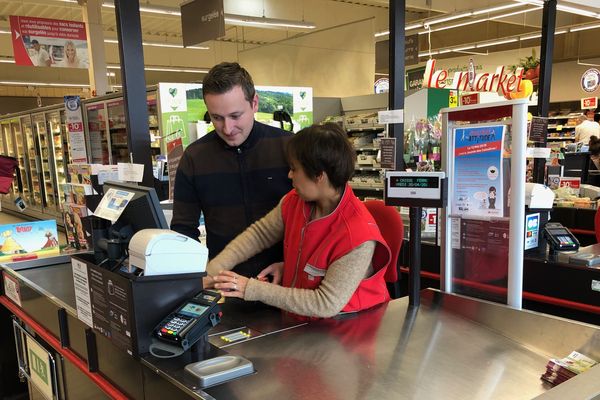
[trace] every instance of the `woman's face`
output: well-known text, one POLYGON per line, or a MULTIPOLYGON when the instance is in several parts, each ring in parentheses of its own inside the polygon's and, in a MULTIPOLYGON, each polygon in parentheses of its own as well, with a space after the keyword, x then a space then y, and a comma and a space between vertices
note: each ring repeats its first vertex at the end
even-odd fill
POLYGON ((290 170, 287 176, 292 180, 292 184, 299 196, 306 201, 314 201, 319 198, 320 190, 316 180, 308 178, 299 162, 296 160, 290 160, 290 170))
POLYGON ((65 50, 67 59, 72 62, 73 61, 74 61, 76 55, 76 51, 73 45, 67 45, 65 50))

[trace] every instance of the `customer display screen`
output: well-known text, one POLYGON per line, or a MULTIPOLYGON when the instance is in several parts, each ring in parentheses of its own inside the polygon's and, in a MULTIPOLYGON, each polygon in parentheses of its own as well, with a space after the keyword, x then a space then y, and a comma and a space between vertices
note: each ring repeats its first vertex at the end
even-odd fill
POLYGON ((439 188, 440 179, 438 177, 420 176, 391 176, 390 179, 390 187, 397 188, 414 188, 435 189, 439 188))

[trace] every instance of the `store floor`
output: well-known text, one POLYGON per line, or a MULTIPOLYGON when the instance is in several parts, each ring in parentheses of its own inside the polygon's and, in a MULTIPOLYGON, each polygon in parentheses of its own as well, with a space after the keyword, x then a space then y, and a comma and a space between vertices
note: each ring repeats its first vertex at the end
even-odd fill
MULTIPOLYGON (((30 220, 22 218, 16 215, 2 211, 0 211, 0 226, 7 224, 12 224, 24 222, 30 222, 30 220)), ((65 233, 59 229, 58 232, 58 238, 60 246, 66 245, 67 242, 65 233)))

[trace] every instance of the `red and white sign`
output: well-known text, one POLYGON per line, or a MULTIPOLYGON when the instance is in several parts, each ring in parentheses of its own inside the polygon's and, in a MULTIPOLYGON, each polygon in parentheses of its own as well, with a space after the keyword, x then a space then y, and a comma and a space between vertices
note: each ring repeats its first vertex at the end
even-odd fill
POLYGON ((2 271, 3 278, 4 284, 4 294, 16 304, 21 308, 21 302, 20 287, 19 282, 16 278, 9 275, 6 271, 2 271))
POLYGON ((581 182, 581 178, 577 177, 578 178, 574 178, 560 177, 559 187, 563 187, 571 189, 571 192, 576 195, 579 195, 581 182))
POLYGON ((596 97, 591 97, 587 98, 582 98, 581 101, 581 109, 594 109, 598 108, 598 98, 596 97))
POLYGON ((14 58, 17 65, 52 67, 83 68, 89 68, 87 39, 85 23, 77 21, 59 20, 21 16, 10 16, 10 24, 14 58))
POLYGON ((70 146, 71 162, 75 164, 78 163, 87 163, 87 155, 84 132, 83 119, 81 107, 81 101, 79 96, 65 96, 64 99, 66 120, 70 146))
POLYGON ((496 92, 506 95, 511 92, 516 92, 524 76, 523 68, 517 68, 515 74, 507 73, 505 66, 498 66, 495 73, 480 73, 475 75, 472 90, 470 87, 468 71, 459 71, 455 72, 450 85, 447 85, 446 81, 450 74, 448 70, 435 70, 436 59, 430 59, 427 62, 423 80, 423 87, 439 88, 456 89, 464 91, 471 90, 478 92, 496 92))
POLYGON ((478 104, 480 102, 480 98, 479 93, 470 93, 472 94, 461 95, 460 100, 460 102, 461 106, 478 104))

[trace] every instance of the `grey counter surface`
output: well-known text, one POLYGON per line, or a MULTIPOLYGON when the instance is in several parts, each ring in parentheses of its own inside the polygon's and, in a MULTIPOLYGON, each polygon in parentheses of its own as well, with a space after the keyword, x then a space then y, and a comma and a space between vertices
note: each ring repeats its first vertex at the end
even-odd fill
MULTIPOLYGON (((600 395, 600 366, 591 370, 551 390, 539 379, 550 357, 563 358, 575 349, 600 360, 600 327, 570 321, 532 312, 515 310, 501 305, 443 293, 424 289, 420 308, 409 307, 407 298, 395 300, 374 309, 344 318, 309 322, 296 320, 277 310, 260 305, 227 300, 223 307, 223 322, 211 331, 209 341, 228 353, 243 356, 252 361, 257 369, 255 374, 200 391, 184 380, 183 368, 189 360, 186 356, 167 362, 148 356, 141 361, 159 376, 173 383, 173 389, 199 399, 382 399, 504 399, 557 398, 556 393, 572 390, 570 398, 593 398, 600 395), (253 330, 254 335, 248 340, 224 346, 221 337, 226 330, 253 330)), ((69 313, 76 313, 70 264, 62 263, 47 267, 14 271, 7 267, 7 271, 66 308, 69 313)))

